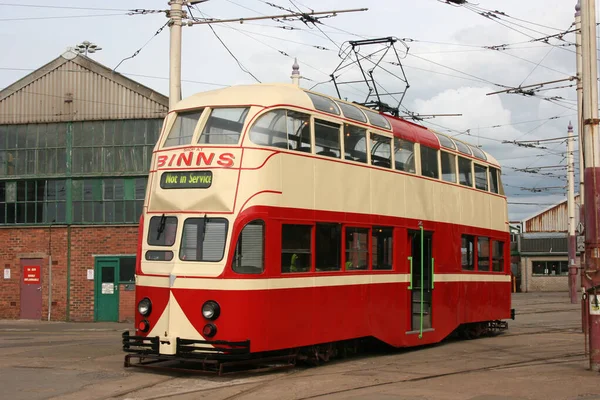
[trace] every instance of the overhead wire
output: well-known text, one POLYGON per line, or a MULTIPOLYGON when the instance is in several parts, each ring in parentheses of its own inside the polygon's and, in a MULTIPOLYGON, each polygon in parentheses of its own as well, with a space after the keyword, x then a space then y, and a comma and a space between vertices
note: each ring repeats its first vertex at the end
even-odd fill
POLYGON ((113 68, 113 71, 117 71, 115 70, 125 61, 129 59, 131 59, 137 56, 154 38, 160 34, 163 30, 169 23, 169 21, 168 21, 162 25, 153 35, 150 39, 130 56, 123 59, 113 68))
MULTIPOLYGON (((248 74, 253 78, 259 83, 263 83, 259 79, 246 68, 233 53, 220 37, 213 28, 211 23, 207 21, 207 24, 215 36, 223 46, 236 62, 242 71, 248 74)), ((196 4, 196 9, 200 14, 204 16, 204 14, 200 10, 196 4)), ((190 7, 188 7, 192 19, 197 20, 194 18, 190 7)))

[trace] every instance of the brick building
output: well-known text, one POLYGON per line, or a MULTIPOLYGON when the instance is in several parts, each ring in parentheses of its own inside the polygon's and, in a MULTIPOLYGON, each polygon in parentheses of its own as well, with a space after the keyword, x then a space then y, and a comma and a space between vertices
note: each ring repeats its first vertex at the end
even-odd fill
MULTIPOLYGON (((568 227, 567 202, 566 200, 522 221, 521 228, 522 233, 516 235, 516 253, 520 266, 519 286, 521 292, 552 291, 563 291, 568 292, 568 240, 567 235, 568 227)), ((579 224, 579 196, 575 196, 576 210, 576 224, 579 224)))
POLYGON ((134 270, 137 241, 137 222, 142 209, 148 170, 154 146, 168 108, 168 98, 82 55, 69 51, 0 92, 0 243, 4 244, 0 249, 3 276, 0 282, 0 318, 43 319, 81 321, 120 321, 132 318, 134 310, 134 270))

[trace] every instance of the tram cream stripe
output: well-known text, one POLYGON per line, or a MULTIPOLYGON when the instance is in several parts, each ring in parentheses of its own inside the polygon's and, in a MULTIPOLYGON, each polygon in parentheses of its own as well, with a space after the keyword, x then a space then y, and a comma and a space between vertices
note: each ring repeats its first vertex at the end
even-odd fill
MULTIPOLYGON (((218 279, 196 278, 176 278, 172 287, 176 289, 236 290, 258 290, 337 286, 367 284, 398 283, 409 283, 409 274, 386 274, 366 275, 320 276, 261 279, 218 279)), ((500 275, 475 274, 435 274, 434 283, 455 282, 510 282, 510 276, 500 275)), ((137 283, 144 286, 163 287, 169 287, 169 277, 138 276, 137 283)))

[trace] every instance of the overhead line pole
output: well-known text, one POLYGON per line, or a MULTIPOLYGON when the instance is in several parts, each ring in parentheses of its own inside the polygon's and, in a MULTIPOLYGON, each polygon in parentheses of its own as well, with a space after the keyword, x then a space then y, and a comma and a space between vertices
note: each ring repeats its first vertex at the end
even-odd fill
POLYGON ((581 0, 582 37, 583 119, 584 126, 585 206, 585 278, 590 281, 587 296, 589 303, 589 350, 590 369, 594 371, 600 371, 600 300, 597 295, 600 287, 600 226, 600 152, 598 108, 597 59, 595 0, 581 0))
MULTIPOLYGON (((582 223, 585 219, 585 204, 584 153, 584 147, 583 110, 583 102, 582 98, 583 94, 582 66, 581 23, 581 7, 580 0, 578 0, 575 9, 576 55, 577 89, 577 104, 578 116, 577 120, 579 143, 579 200, 580 207, 579 210, 579 221, 582 223)), ((582 296, 581 300, 582 330, 587 336, 587 325, 588 321, 587 312, 587 303, 583 295, 586 291, 586 280, 584 275, 585 257, 585 251, 580 251, 579 261, 580 283, 582 296)))
POLYGON ((247 21, 251 21, 271 19, 302 18, 306 21, 311 22, 316 22, 316 16, 332 14, 333 16, 344 13, 365 11, 369 8, 350 9, 300 13, 292 13, 276 15, 244 18, 226 19, 208 19, 199 21, 187 19, 187 13, 183 10, 183 6, 191 6, 208 0, 169 0, 170 9, 167 14, 170 19, 169 23, 170 29, 170 60, 169 109, 172 110, 176 103, 180 101, 182 97, 181 88, 181 59, 182 37, 182 26, 187 26, 235 22, 243 23, 247 21))
POLYGON ((568 189, 568 200, 567 204, 568 212, 568 263, 569 267, 568 272, 569 279, 568 279, 570 299, 572 304, 577 304, 578 300, 577 287, 577 276, 576 253, 575 220, 574 193, 574 174, 575 170, 573 160, 573 127, 570 122, 568 126, 567 155, 567 167, 568 189))

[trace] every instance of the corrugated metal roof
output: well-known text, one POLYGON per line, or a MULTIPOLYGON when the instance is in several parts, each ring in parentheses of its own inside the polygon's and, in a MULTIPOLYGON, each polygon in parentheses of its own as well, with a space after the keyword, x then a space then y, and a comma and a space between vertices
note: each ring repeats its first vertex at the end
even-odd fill
POLYGON ((0 124, 11 124, 93 120, 162 118, 168 110, 168 97, 138 83, 86 57, 68 50, 61 56, 23 78, 0 92, 0 124))
MULTIPOLYGON (((566 200, 541 212, 525 220, 524 221, 524 232, 564 232, 568 231, 568 213, 567 202, 566 200)), ((575 198, 575 224, 579 224, 579 207, 577 206, 579 203, 579 194, 575 198)))

